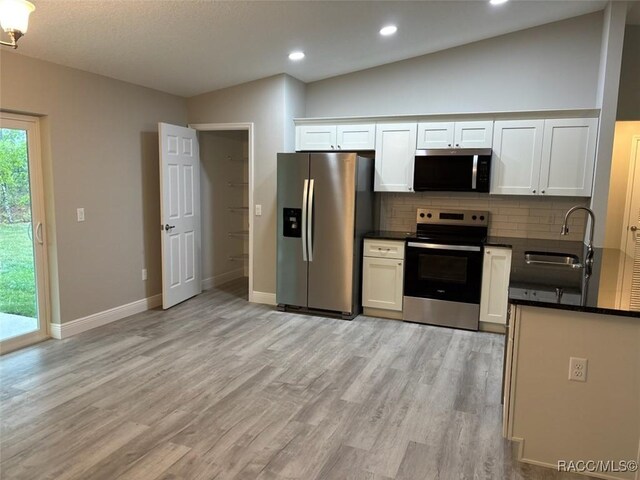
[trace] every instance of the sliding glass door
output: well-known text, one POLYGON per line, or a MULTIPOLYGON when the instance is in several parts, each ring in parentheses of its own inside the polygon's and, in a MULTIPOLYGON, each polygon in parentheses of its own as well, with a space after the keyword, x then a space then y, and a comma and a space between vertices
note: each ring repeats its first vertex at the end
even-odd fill
POLYGON ((46 266, 46 231, 44 223, 44 205, 40 151, 39 126, 37 118, 5 113, 0 113, 0 352, 4 353, 41 340, 47 337, 48 301, 46 266))

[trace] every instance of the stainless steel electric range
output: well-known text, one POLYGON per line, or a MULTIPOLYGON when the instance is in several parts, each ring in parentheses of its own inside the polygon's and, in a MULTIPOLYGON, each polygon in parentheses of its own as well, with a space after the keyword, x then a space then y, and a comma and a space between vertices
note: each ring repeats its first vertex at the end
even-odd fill
POLYGON ((449 210, 422 208, 417 210, 417 220, 416 235, 407 239, 404 281, 404 296, 403 319, 407 321, 472 330, 478 330, 482 276, 483 256, 483 245, 487 238, 489 212, 483 211, 449 210))

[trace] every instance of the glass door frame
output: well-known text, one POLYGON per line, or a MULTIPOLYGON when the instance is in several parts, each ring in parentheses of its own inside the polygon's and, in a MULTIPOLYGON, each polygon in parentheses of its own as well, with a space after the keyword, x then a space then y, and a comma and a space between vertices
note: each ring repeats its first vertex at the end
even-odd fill
POLYGON ((32 332, 0 341, 0 354, 4 354, 49 338, 49 329, 50 315, 47 249, 47 230, 45 220, 44 186, 42 168, 39 118, 0 111, 0 128, 24 130, 27 132, 27 147, 29 167, 29 177, 31 200, 31 223, 33 244, 37 302, 38 329, 32 332))

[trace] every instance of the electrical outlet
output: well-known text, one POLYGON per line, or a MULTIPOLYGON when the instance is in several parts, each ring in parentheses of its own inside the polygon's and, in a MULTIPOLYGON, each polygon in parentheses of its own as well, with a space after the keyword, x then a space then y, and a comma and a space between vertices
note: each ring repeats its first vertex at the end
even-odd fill
POLYGON ((572 381, 586 382, 587 372, 587 359, 584 358, 570 357, 569 368, 569 380, 572 381))
POLYGON ((146 281, 148 277, 147 273, 147 269, 142 269, 142 280, 145 281, 146 281))
POLYGON ((261 216, 262 214, 262 208, 261 204, 256 204, 255 207, 255 215, 257 216, 261 216))
POLYGON ((85 220, 85 215, 84 208, 77 208, 77 222, 84 222, 85 220))

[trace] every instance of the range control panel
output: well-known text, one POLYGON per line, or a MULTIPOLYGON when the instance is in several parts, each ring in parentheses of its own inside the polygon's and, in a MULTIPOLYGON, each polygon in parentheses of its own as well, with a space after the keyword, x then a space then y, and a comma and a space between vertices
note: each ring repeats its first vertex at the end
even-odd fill
POLYGON ((417 211, 417 216, 416 220, 417 224, 451 225, 466 226, 478 226, 487 227, 489 219, 489 211, 453 210, 447 209, 447 210, 431 208, 419 208, 417 211))

